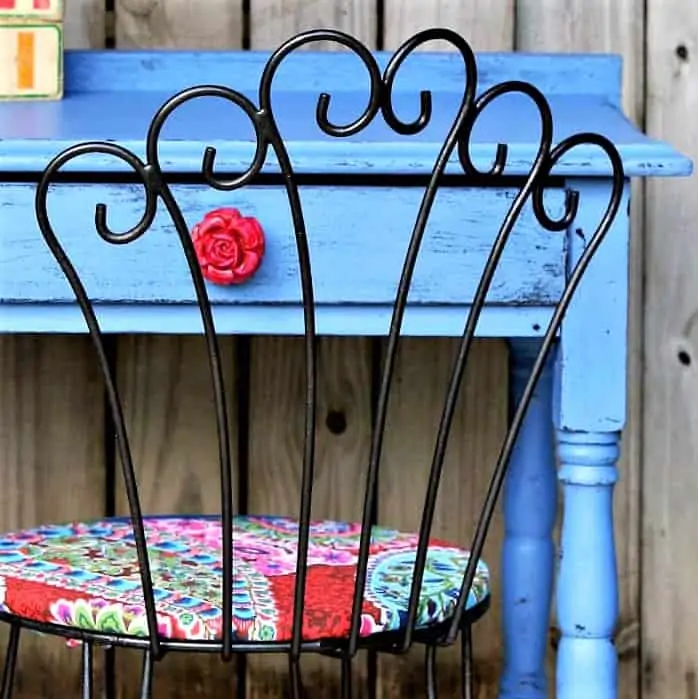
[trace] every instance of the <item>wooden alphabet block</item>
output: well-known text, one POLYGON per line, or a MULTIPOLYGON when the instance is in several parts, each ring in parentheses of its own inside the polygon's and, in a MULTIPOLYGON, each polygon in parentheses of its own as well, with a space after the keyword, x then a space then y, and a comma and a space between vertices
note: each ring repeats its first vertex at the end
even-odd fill
POLYGON ((61 99, 63 92, 63 28, 61 23, 32 23, 8 22, 4 23, 0 22, 0 100, 35 99, 61 99))
POLYGON ((26 19, 46 21, 59 21, 63 19, 64 11, 64 5, 63 0, 0 0, 0 21, 8 19, 26 19))

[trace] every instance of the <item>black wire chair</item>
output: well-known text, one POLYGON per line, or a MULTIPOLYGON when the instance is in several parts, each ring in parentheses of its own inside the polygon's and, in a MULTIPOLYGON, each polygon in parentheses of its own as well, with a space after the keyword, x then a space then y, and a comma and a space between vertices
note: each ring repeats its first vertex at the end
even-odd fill
POLYGON ((21 629, 32 629, 83 643, 83 697, 92 697, 94 646, 126 646, 143 650, 141 698, 151 697, 154 664, 170 652, 218 652, 225 661, 240 653, 275 652, 288 655, 292 699, 305 697, 300 668, 300 657, 310 652, 335 657, 341 665, 341 697, 350 698, 352 660, 360 649, 402 654, 418 643, 425 647, 426 696, 436 697, 436 649, 462 641, 463 697, 472 698, 471 626, 489 607, 488 570, 480 557, 511 453, 529 403, 573 294, 618 211, 624 182, 622 162, 613 144, 600 135, 580 132, 553 146, 553 120, 547 100, 535 86, 517 81, 498 84, 476 97, 477 63, 468 42, 451 30, 432 29, 414 35, 396 51, 382 74, 372 52, 351 36, 332 30, 307 31, 287 41, 270 58, 261 77, 258 106, 241 94, 224 86, 206 85, 183 90, 160 108, 148 128, 145 162, 121 146, 106 142, 89 142, 69 147, 53 159, 43 172, 36 192, 35 211, 40 230, 72 288, 86 322, 105 383, 131 517, 45 526, 0 536, 0 577, 4 582, 0 619, 11 626, 0 699, 11 698, 21 629), (409 242, 394 303, 375 414, 361 522, 311 522, 317 405, 315 304, 310 254, 296 176, 274 117, 270 90, 277 70, 287 54, 313 41, 332 41, 354 52, 365 66, 371 80, 368 106, 355 122, 338 126, 328 116, 330 95, 319 95, 316 124, 327 135, 344 138, 359 133, 379 114, 397 134, 417 134, 430 123, 431 93, 421 92, 421 114, 411 123, 402 122, 393 112, 392 86, 403 62, 420 44, 439 39, 448 41, 461 54, 466 69, 462 104, 435 162, 409 242), (247 172, 224 181, 214 173, 215 149, 205 149, 202 177, 214 189, 230 191, 247 185, 260 173, 270 147, 278 160, 290 204, 302 286, 305 360, 305 422, 301 493, 297 519, 235 514, 227 415, 219 345, 201 266, 187 225, 159 164, 158 145, 163 124, 178 107, 196 98, 213 96, 228 100, 245 112, 256 131, 256 153, 247 172), (152 225, 160 198, 168 211, 186 257, 202 318, 216 408, 220 464, 220 517, 148 517, 143 514, 121 402, 96 314, 79 276, 54 233, 47 213, 47 193, 60 171, 72 159, 94 153, 110 155, 127 163, 144 183, 146 210, 137 226, 120 234, 109 229, 105 204, 96 206, 95 220, 98 233, 108 243, 127 244, 140 238, 152 225), (503 220, 479 280, 452 369, 429 472, 419 531, 411 534, 376 526, 373 520, 389 396, 410 283, 440 179, 451 155, 456 151, 466 177, 495 179, 504 175, 508 148, 500 143, 490 172, 478 172, 469 155, 470 136, 481 112, 500 95, 516 92, 529 97, 540 113, 541 141, 530 171, 503 220), (605 151, 612 167, 613 187, 607 210, 569 277, 542 340, 532 371, 502 444, 469 550, 431 539, 431 532, 445 452, 461 382, 490 284, 515 222, 530 197, 537 220, 549 231, 565 231, 577 215, 578 193, 569 191, 563 217, 554 221, 544 209, 543 197, 552 169, 567 152, 581 144, 594 144, 605 151), (324 581, 318 570, 334 556, 340 556, 331 593, 323 594, 319 619, 307 592, 324 581), (177 575, 185 564, 192 574, 177 575))

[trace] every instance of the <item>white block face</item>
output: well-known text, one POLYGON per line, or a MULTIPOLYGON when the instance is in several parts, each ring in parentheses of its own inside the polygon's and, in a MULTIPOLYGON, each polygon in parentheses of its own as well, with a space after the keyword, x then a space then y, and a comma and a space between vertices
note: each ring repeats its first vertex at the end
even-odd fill
POLYGON ((17 99, 60 99, 63 91, 63 61, 62 28, 61 24, 22 24, 15 22, 11 24, 0 24, 0 100, 17 99))
POLYGON ((63 0, 0 0, 0 20, 11 18, 15 19, 22 18, 26 18, 46 20, 59 20, 63 18, 64 8, 63 0))

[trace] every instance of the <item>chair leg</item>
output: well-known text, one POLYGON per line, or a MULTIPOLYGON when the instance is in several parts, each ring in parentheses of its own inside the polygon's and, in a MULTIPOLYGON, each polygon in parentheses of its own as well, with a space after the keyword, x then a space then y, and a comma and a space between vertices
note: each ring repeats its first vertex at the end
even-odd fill
POLYGON ((151 650, 149 649, 144 652, 140 692, 139 699, 152 699, 153 666, 153 658, 151 650))
POLYGON ((462 689, 462 699, 473 699, 474 695, 474 682, 473 669, 472 646, 472 634, 470 625, 466 625, 461 634, 461 645, 462 689))
POLYGON ((82 699, 93 699, 94 692, 93 687, 93 644, 87 641, 83 641, 82 648, 82 699))
POLYGON ((341 658, 341 699, 352 699, 352 662, 351 658, 341 658))
POLYGON ((301 675, 300 658, 295 658, 289 655, 289 670, 291 686, 291 699, 305 699, 305 693, 301 675))
POLYGON ((435 645, 425 645, 425 674, 427 699, 437 699, 438 695, 437 686, 436 660, 437 648, 435 645))
POLYGON ((12 624, 10 628, 10 633, 6 653, 5 663, 0 691, 0 699, 11 699, 14 685, 17 656, 18 652, 21 628, 18 624, 12 624))
POLYGON ((104 688, 103 699, 116 699, 117 692, 116 687, 116 674, 115 670, 116 666, 115 648, 112 646, 105 646, 103 649, 103 656, 104 688))

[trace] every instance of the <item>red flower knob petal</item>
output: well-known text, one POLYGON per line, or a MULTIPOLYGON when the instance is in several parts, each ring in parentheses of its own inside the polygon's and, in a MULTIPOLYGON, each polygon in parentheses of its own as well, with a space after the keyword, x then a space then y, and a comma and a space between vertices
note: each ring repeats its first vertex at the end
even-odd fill
POLYGON ((262 228, 256 218, 242 216, 238 209, 231 208, 220 208, 208 212, 201 221, 193 227, 191 236, 194 247, 204 278, 216 284, 227 285, 243 283, 255 274, 261 264, 265 249, 265 236, 262 228))

